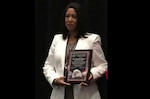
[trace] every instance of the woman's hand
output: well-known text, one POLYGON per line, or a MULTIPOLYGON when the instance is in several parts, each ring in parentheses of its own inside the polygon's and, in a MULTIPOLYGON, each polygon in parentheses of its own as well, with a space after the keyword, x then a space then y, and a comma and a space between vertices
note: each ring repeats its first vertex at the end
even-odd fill
POLYGON ((59 85, 65 86, 68 85, 72 85, 69 83, 64 82, 65 77, 63 77, 65 76, 54 79, 54 84, 59 85))
POLYGON ((90 75, 88 79, 88 83, 89 82, 88 84, 84 82, 82 82, 81 81, 80 86, 88 86, 88 85, 92 79, 93 79, 93 76, 91 72, 90 75))

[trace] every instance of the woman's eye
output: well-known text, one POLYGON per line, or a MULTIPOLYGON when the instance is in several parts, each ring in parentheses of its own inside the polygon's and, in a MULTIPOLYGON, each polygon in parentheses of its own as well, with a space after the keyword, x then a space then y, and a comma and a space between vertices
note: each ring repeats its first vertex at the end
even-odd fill
POLYGON ((64 17, 70 17, 68 15, 64 17))
POLYGON ((76 16, 71 16, 74 18, 76 18, 76 16))

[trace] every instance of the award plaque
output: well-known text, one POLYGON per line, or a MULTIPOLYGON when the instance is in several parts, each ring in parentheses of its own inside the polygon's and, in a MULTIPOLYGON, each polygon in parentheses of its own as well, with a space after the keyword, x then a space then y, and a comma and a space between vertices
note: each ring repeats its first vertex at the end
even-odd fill
POLYGON ((91 65, 92 57, 92 50, 90 49, 88 50, 70 50, 69 54, 68 65, 67 69, 66 82, 73 84, 78 84, 82 82, 84 82, 88 83, 88 78, 90 74, 91 65))

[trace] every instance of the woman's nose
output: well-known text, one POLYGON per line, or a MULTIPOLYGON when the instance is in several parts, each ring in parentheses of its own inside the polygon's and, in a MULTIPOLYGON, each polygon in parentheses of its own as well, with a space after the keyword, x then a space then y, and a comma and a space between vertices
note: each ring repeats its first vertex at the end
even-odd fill
POLYGON ((71 18, 70 16, 68 20, 71 21, 72 20, 72 16, 71 18))

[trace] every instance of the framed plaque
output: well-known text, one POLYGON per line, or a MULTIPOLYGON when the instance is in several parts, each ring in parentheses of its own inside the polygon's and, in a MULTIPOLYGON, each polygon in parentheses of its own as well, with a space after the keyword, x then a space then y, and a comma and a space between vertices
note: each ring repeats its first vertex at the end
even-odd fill
POLYGON ((78 84, 82 82, 84 82, 88 83, 88 78, 90 74, 91 65, 92 57, 92 50, 90 49, 88 50, 70 50, 69 55, 68 64, 66 76, 66 82, 73 84, 78 84))

